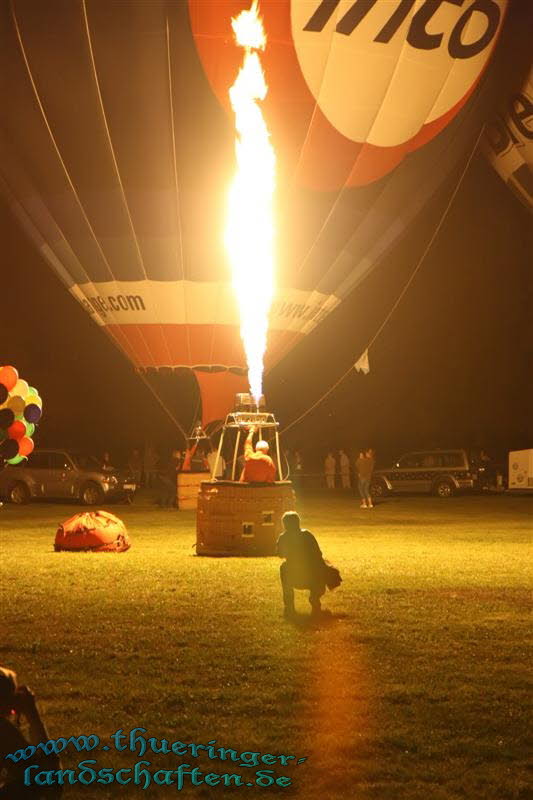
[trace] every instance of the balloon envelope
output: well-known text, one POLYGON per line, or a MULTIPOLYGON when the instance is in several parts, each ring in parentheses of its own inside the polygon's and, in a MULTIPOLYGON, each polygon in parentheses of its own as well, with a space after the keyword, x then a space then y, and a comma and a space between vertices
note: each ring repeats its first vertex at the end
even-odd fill
MULTIPOLYGON (((46 3, 7 2, 0 10, 0 66, 10 101, 0 111, 5 160, 2 185, 12 206, 42 254, 72 294, 139 369, 193 368, 202 390, 204 422, 224 415, 233 393, 246 388, 239 318, 223 243, 227 192, 235 167, 235 131, 226 93, 236 77, 243 51, 233 41, 230 18, 248 5, 241 0, 167 0, 73 3, 50 0, 46 3)), ((453 184, 486 116, 494 88, 491 75, 480 82, 500 33, 508 0, 484 0, 477 2, 381 2, 264 0, 261 5, 268 41, 262 58, 269 90, 263 107, 277 155, 277 291, 271 314, 266 367, 272 367, 346 297, 380 260, 446 180, 453 184)))

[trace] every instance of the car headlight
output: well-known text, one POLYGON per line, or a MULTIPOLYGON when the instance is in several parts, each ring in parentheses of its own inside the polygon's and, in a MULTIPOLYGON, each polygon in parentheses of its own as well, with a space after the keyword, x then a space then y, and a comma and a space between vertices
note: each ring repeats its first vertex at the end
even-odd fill
POLYGON ((111 486, 116 486, 118 482, 117 478, 114 476, 105 476, 102 480, 103 483, 108 485, 111 486))

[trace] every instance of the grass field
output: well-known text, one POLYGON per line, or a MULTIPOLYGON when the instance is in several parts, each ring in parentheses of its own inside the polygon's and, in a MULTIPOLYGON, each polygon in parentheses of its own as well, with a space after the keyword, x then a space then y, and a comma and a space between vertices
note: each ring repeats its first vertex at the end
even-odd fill
MULTIPOLYGON (((292 779, 290 788, 184 786, 184 797, 262 797, 265 792, 308 798, 352 798, 360 800, 525 800, 527 794, 527 677, 531 574, 529 563, 533 501, 524 497, 392 498, 370 512, 360 510, 352 497, 315 494, 298 500, 304 523, 315 533, 326 557, 340 568, 345 582, 323 602, 334 614, 320 623, 309 623, 306 593, 297 593, 302 617, 294 624, 283 621, 277 559, 214 559, 194 557, 195 525, 193 513, 155 510, 148 506, 115 507, 131 531, 132 549, 124 554, 55 554, 52 543, 57 523, 76 512, 72 506, 42 505, 0 508, 0 663, 15 669, 37 694, 52 737, 94 733, 106 740, 117 729, 147 728, 147 736, 227 747, 237 750, 308 757, 304 763, 264 767, 292 779)), ((137 791, 130 786, 93 786, 68 787, 65 798, 168 797, 176 793, 176 785, 137 791)), ((154 768, 174 769, 182 760, 207 772, 238 773, 251 783, 255 770, 226 761, 146 753, 154 768)), ((129 767, 140 757, 130 752, 74 753, 71 748, 63 756, 63 766, 72 767, 85 758, 97 758, 98 766, 129 767)))

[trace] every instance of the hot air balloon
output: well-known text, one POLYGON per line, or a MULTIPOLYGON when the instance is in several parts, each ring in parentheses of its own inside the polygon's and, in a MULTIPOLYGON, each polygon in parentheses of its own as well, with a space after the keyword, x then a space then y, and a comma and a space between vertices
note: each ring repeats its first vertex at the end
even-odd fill
POLYGON ((533 66, 522 87, 510 95, 502 112, 493 116, 488 124, 483 142, 483 149, 488 159, 500 176, 514 193, 529 210, 533 210, 533 66))
MULTIPOLYGON (((201 391, 203 423, 225 416, 235 391, 246 391, 245 361, 223 239, 227 190, 234 167, 234 123, 227 96, 242 57, 232 38, 231 18, 249 3, 245 0, 133 1, 12 0, 1 7, 0 71, 3 95, 1 184, 14 210, 41 253, 71 293, 140 370, 194 369, 201 391)), ((261 0, 260 5, 268 39, 263 61, 268 90, 264 110, 278 158, 277 189, 277 290, 271 313, 266 367, 271 368, 349 294, 397 240, 445 180, 453 183, 494 100, 490 61, 504 22, 508 0, 261 0)))

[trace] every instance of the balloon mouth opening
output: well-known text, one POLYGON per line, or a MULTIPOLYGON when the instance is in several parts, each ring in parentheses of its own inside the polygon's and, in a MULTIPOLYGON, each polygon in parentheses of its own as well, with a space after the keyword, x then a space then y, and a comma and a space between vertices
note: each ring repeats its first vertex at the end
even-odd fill
POLYGON ((247 376, 247 368, 245 367, 236 365, 232 366, 228 366, 220 364, 196 364, 192 366, 186 364, 182 365, 136 366, 136 372, 149 375, 158 374, 176 374, 178 375, 191 372, 206 373, 220 373, 227 372, 234 375, 243 376, 247 376))

